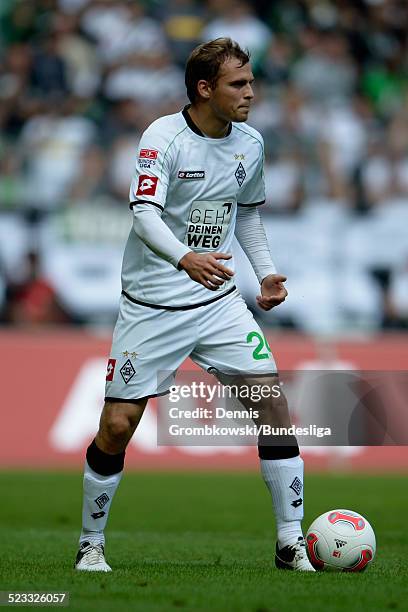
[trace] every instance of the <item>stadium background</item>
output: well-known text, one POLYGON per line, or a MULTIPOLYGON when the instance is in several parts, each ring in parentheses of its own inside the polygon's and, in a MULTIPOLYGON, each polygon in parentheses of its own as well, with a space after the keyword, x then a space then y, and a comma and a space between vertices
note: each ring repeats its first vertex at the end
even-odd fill
MULTIPOLYGON (((408 370, 408 50, 407 39, 408 3, 404 0, 213 0, 196 2, 189 0, 1 0, 0 5, 0 330, 2 388, 0 438, 0 589, 70 591, 71 610, 162 612, 182 608, 199 612, 272 612, 406 609, 407 595, 406 474, 408 470, 408 446, 304 448, 306 502, 304 526, 329 508, 347 507, 363 513, 372 523, 378 537, 378 553, 372 568, 365 574, 302 575, 273 571, 274 525, 269 496, 262 483, 255 448, 156 447, 156 407, 153 401, 127 451, 127 467, 107 529, 107 559, 115 571, 107 575, 82 575, 72 569, 81 516, 81 480, 84 452, 96 429, 103 398, 106 361, 119 298, 122 249, 131 223, 127 196, 141 132, 157 116, 179 110, 185 104, 183 66, 188 53, 199 41, 227 34, 251 49, 256 81, 256 100, 249 120, 265 138, 267 202, 261 211, 277 268, 288 277, 289 300, 267 315, 255 310, 256 279, 238 249, 240 289, 263 326, 281 370, 324 369, 408 370)), ((398 408, 406 416, 406 392, 398 408)))
MULTIPOLYGON (((407 370, 408 363, 408 135, 407 40, 408 4, 403 0, 286 0, 249 2, 234 0, 119 1, 115 0, 3 0, 0 9, 0 290, 3 397, 0 467, 81 467, 85 448, 95 429, 102 402, 105 365, 120 292, 120 267, 123 248, 131 221, 127 200, 140 134, 157 116, 178 111, 185 103, 183 65, 190 50, 200 41, 228 34, 250 49, 256 78, 255 100, 249 121, 265 138, 267 202, 261 211, 277 268, 288 277, 289 300, 270 314, 255 309, 256 278, 237 248, 239 288, 265 329, 281 368, 330 367, 407 370), (15 445, 15 432, 21 433, 24 445, 15 445)), ((155 446, 155 402, 129 450, 127 464, 133 468, 258 468, 254 449, 226 450, 190 448, 166 450, 155 446)), ((408 454, 403 448, 304 450, 308 467, 333 470, 368 469, 408 469, 408 454)))

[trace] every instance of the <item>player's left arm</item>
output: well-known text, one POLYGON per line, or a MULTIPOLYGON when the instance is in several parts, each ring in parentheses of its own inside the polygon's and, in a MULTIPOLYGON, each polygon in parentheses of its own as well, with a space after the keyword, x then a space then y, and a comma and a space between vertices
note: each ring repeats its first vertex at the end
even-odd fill
POLYGON ((271 274, 265 277, 261 283, 261 294, 256 297, 257 302, 260 308, 267 311, 283 302, 287 298, 288 293, 283 283, 288 279, 285 276, 277 274, 271 274))
POLYGON ((283 302, 288 294, 283 284, 286 280, 285 276, 278 274, 272 259, 263 223, 257 207, 265 202, 264 161, 264 154, 262 137, 258 134, 260 147, 258 159, 255 170, 244 185, 239 197, 235 231, 237 239, 249 260, 260 283, 260 295, 256 297, 259 307, 266 311, 283 302))
POLYGON ((260 283, 261 295, 256 296, 257 302, 260 308, 264 310, 269 310, 283 302, 287 296, 287 292, 283 284, 286 280, 285 276, 277 274, 275 266, 272 260, 266 235, 263 223, 256 206, 238 206, 235 234, 240 244, 248 258, 260 283))

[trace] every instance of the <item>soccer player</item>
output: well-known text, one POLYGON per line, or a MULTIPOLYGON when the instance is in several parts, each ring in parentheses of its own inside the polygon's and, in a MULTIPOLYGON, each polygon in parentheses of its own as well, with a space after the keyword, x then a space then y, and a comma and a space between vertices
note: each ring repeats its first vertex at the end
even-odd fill
MULTIPOLYGON (((130 188, 130 206, 133 213, 133 224, 125 250, 122 271, 122 293, 106 378, 106 396, 98 433, 87 450, 84 476, 82 530, 75 568, 87 571, 111 571, 104 557, 104 530, 113 498, 122 477, 126 447, 140 420, 149 398, 166 393, 175 379, 165 372, 174 374, 188 355, 203 368, 216 374, 221 382, 240 375, 251 385, 251 377, 262 376, 262 384, 277 385, 277 369, 267 343, 263 345, 262 359, 249 340, 253 331, 256 337, 263 338, 262 333, 235 286, 231 246, 234 233, 249 259, 260 283, 260 294, 256 299, 261 309, 268 310, 282 302, 287 294, 283 284, 286 278, 277 273, 272 261, 258 208, 264 201, 263 142, 261 135, 246 124, 253 96, 253 76, 248 54, 229 38, 220 38, 197 47, 187 61, 185 79, 190 104, 179 113, 159 118, 150 125, 141 138, 136 173, 130 188)), ((276 567, 301 571, 314 571, 308 559, 301 527, 303 515, 303 465, 296 439, 291 435, 272 441, 260 436, 258 442, 261 472, 272 497, 277 522, 276 567)), ((290 427, 286 399, 282 396, 264 401, 261 406, 264 422, 283 427, 290 427)))

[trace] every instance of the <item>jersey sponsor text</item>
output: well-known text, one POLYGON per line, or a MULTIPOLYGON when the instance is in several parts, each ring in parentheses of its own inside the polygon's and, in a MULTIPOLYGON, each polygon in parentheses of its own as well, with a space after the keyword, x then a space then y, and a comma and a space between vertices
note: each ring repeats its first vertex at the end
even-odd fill
POLYGON ((225 238, 231 219, 231 215, 233 206, 233 202, 209 201, 194 201, 190 210, 184 243, 193 250, 201 251, 204 250, 216 250, 225 238))

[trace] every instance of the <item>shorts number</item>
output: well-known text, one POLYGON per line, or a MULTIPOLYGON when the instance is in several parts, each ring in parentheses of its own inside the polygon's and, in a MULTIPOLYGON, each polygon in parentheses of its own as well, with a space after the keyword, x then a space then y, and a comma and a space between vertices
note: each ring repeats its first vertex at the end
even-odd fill
POLYGON ((258 344, 256 346, 253 351, 253 357, 255 360, 268 359, 272 351, 271 350, 268 343, 266 338, 256 331, 248 333, 246 340, 248 344, 251 343, 254 338, 258 340, 258 344), (267 352, 263 352, 265 348, 267 352))

